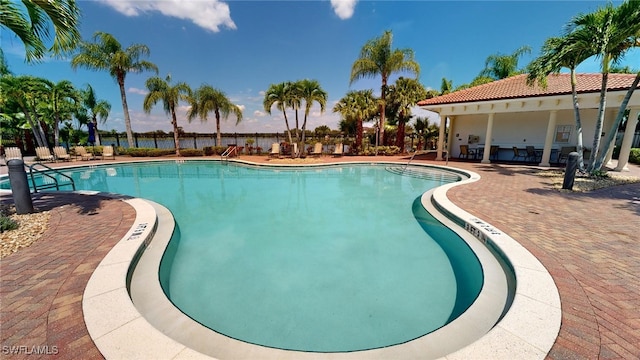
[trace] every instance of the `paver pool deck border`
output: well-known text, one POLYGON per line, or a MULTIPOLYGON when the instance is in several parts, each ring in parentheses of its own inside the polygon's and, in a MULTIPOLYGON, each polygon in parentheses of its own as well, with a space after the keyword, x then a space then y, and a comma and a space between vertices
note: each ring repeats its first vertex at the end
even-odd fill
MULTIPOLYGON (((450 190, 448 196, 453 203, 506 232, 533 253, 551 273, 558 287, 562 304, 562 324, 559 335, 547 358, 555 359, 578 358, 637 358, 640 351, 640 257, 637 232, 640 215, 640 184, 619 186, 586 193, 566 193, 553 190, 547 179, 534 175, 535 168, 515 165, 483 165, 475 163, 452 162, 448 165, 477 172, 482 177, 480 181, 450 190)), ((0 260, 0 342, 4 357, 10 346, 48 346, 53 354, 40 356, 60 358, 101 358, 84 327, 81 308, 77 307, 89 276, 111 246, 128 232, 135 216, 131 207, 123 202, 60 193, 35 200, 36 207, 52 209, 52 218, 45 238, 30 247, 0 260), (93 230, 87 232, 88 223, 93 230)), ((34 358, 23 351, 17 357, 34 358)), ((638 177, 640 171, 635 166, 631 172, 638 177)), ((242 157, 251 161, 267 159, 242 157)), ((345 160, 372 160, 344 157, 345 160)), ((384 157, 379 160, 390 161, 391 157, 384 157)), ((394 159, 406 162, 406 158, 394 159)))

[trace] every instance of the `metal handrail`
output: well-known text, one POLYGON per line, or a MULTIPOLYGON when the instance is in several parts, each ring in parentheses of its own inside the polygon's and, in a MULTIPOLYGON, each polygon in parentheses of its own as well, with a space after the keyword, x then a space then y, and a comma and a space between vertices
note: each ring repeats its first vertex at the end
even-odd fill
POLYGON ((37 162, 32 164, 28 167, 34 192, 37 193, 39 189, 45 189, 56 188, 59 192, 61 184, 60 185, 57 178, 48 173, 54 173, 69 180, 69 182, 61 185, 71 185, 74 192, 76 190, 75 183, 73 179, 69 176, 59 171, 49 167, 41 163, 37 162), (38 186, 36 183, 34 173, 40 174, 42 176, 52 180, 52 183, 50 184, 38 186), (46 168, 46 170, 39 170, 34 167, 39 166, 46 168))
POLYGON ((230 146, 225 150, 221 156, 221 159, 224 159, 229 157, 231 153, 232 152, 236 152, 236 156, 237 154, 237 146, 230 146))

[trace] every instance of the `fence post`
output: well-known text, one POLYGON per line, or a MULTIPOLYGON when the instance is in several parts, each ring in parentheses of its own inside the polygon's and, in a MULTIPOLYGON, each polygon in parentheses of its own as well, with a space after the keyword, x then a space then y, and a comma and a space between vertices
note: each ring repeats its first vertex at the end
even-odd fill
POLYGON ((138 142, 138 134, 136 133, 134 133, 134 139, 135 147, 137 148, 139 147, 138 142))
POLYGON ((193 137, 194 143, 194 149, 197 149, 197 135, 198 134, 194 133, 194 139, 193 137))
POLYGON ((120 147, 120 145, 119 134, 117 133, 115 134, 116 142, 117 146, 120 147))
POLYGON ((154 145, 156 149, 158 149, 157 136, 157 135, 154 131, 153 135, 154 145))

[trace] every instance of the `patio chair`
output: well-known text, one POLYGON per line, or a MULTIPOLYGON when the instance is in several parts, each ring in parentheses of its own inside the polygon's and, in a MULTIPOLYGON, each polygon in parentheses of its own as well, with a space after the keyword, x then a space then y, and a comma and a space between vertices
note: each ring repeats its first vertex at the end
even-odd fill
POLYGON ((527 157, 527 153, 522 151, 515 146, 513 146, 513 150, 514 154, 512 159, 513 161, 517 161, 521 158, 524 161, 526 161, 527 157))
POLYGON ((342 143, 336 144, 335 151, 331 154, 335 157, 340 157, 343 155, 344 145, 342 143))
POLYGON ((85 146, 76 146, 75 148, 75 152, 76 156, 80 156, 82 160, 89 160, 93 159, 93 154, 87 152, 87 150, 83 147, 85 146))
POLYGON ((37 161, 51 161, 51 162, 55 161, 54 155, 50 152, 49 148, 45 147, 38 147, 34 150, 36 150, 36 157, 37 161))
POLYGON ((491 145, 490 148, 490 154, 489 158, 493 160, 498 160, 499 146, 497 145, 491 145))
POLYGON ((71 159, 70 155, 67 152, 66 148, 65 148, 61 146, 57 146, 53 148, 54 156, 55 154, 56 161, 60 160, 61 161, 70 161, 71 159))
POLYGON ((564 146, 566 147, 561 147, 561 149, 558 155, 558 163, 566 163, 567 159, 568 160, 569 153, 577 151, 577 148, 574 146, 564 146))
POLYGON ((109 145, 105 146, 103 146, 102 157, 103 160, 108 157, 109 157, 115 160, 115 156, 113 146, 109 145))
POLYGON ((18 159, 22 160, 23 159, 22 154, 20 148, 16 147, 8 147, 6 148, 5 149, 5 161, 8 161, 12 159, 18 159))
POLYGON ((271 150, 269 153, 269 157, 280 157, 280 144, 278 143, 273 143, 271 149, 271 150))
POLYGON ((471 148, 470 150, 468 145, 460 145, 460 151, 459 158, 463 158, 470 159, 470 157, 471 155, 474 160, 476 157, 476 150, 472 149, 471 148))
POLYGON ((537 152, 534 146, 526 146, 527 159, 530 159, 532 163, 533 162, 539 162, 538 150, 537 152))
POLYGON ((322 150, 323 144, 319 142, 318 142, 316 143, 315 143, 313 152, 311 154, 312 156, 316 156, 318 157, 322 155, 322 150))

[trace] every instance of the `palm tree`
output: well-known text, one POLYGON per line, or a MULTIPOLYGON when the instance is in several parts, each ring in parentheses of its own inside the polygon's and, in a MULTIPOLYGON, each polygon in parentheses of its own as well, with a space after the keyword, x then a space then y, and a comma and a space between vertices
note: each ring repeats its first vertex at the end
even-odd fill
POLYGON ((592 55, 587 44, 574 40, 570 34, 562 38, 553 37, 546 40, 542 48, 542 54, 531 62, 527 67, 528 76, 527 83, 532 86, 536 81, 546 88, 546 80, 548 75, 552 73, 559 73, 562 68, 568 68, 570 71, 571 86, 577 137, 577 151, 579 154, 579 169, 584 172, 583 149, 583 129, 580 115, 578 99, 576 88, 577 86, 576 67, 581 63, 592 55))
POLYGON ((44 79, 31 76, 2 76, 0 79, 0 88, 2 93, 8 99, 14 102, 23 114, 26 121, 32 132, 38 146, 44 146, 48 147, 48 143, 40 122, 37 107, 40 100, 46 92, 45 81, 44 79))
POLYGON ((0 18, 0 24, 14 33, 24 43, 27 61, 36 61, 43 58, 47 49, 45 43, 51 40, 50 26, 53 26, 54 32, 53 43, 49 50, 55 55, 61 55, 74 49, 81 38, 78 30, 80 13, 75 0, 58 0, 54 1, 32 0, 21 0, 22 6, 18 6, 18 2, 7 1, 3 0, 0 4, 2 11, 0 18))
POLYGON ((179 101, 190 101, 192 92, 190 87, 184 82, 180 82, 171 87, 171 75, 167 75, 165 79, 154 77, 149 78, 146 82, 146 86, 149 92, 145 97, 143 103, 143 108, 146 113, 150 113, 151 109, 157 102, 162 101, 164 108, 166 114, 171 115, 171 123, 173 128, 174 138, 174 142, 177 156, 180 156, 179 132, 178 129, 176 113, 175 111, 179 101))
POLYGON ((9 75, 11 74, 11 72, 8 67, 6 59, 3 52, 1 48, 0 49, 0 76, 9 75))
POLYGON ((404 152, 405 125, 411 117, 411 107, 415 106, 418 101, 425 99, 426 95, 426 90, 419 80, 401 77, 396 80, 396 84, 389 87, 389 96, 391 104, 397 109, 396 111, 398 118, 398 129, 396 137, 396 145, 404 152))
POLYGON ((298 155, 304 151, 307 120, 312 106, 315 101, 320 105, 321 114, 325 111, 326 104, 328 95, 321 87, 317 80, 311 80, 305 79, 298 82, 299 86, 299 95, 301 99, 305 101, 305 110, 302 128, 302 139, 299 147, 300 151, 298 155))
POLYGON ((212 111, 214 112, 216 119, 217 145, 221 146, 221 141, 220 122, 221 116, 226 120, 232 112, 236 117, 236 125, 242 121, 243 116, 241 108, 231 102, 221 90, 216 89, 209 85, 204 84, 196 90, 194 96, 190 99, 191 107, 187 115, 189 120, 190 121, 199 115, 202 121, 207 121, 207 114, 212 111))
POLYGON ((604 121, 604 113, 606 106, 606 96, 608 76, 612 62, 617 62, 635 42, 638 34, 638 24, 632 21, 639 19, 637 14, 640 1, 627 1, 617 9, 610 3, 592 13, 580 15, 573 19, 568 28, 569 33, 575 41, 584 44, 589 44, 589 48, 595 56, 601 59, 602 82, 600 96, 600 101, 593 142, 592 151, 587 172, 594 173, 599 171, 602 164, 595 164, 600 150, 601 135, 604 121))
POLYGON ((265 93, 263 104, 264 110, 269 114, 271 114, 271 109, 274 104, 276 104, 277 109, 283 111, 284 118, 289 140, 289 144, 293 142, 291 133, 288 121, 286 112, 286 108, 290 106, 291 102, 290 98, 291 94, 290 90, 291 84, 290 82, 283 82, 278 84, 271 84, 265 93))
POLYGON ((391 74, 404 71, 414 73, 418 77, 420 70, 420 66, 414 59, 414 54, 412 49, 392 49, 392 35, 391 31, 386 31, 382 36, 370 40, 362 47, 359 58, 352 65, 350 80, 351 85, 356 80, 361 78, 381 76, 382 86, 381 84, 380 107, 380 128, 379 139, 381 142, 384 138, 385 116, 386 96, 388 79, 391 74))
POLYGON ((125 81, 126 75, 130 72, 135 73, 139 73, 145 70, 153 70, 157 74, 158 70, 156 65, 140 58, 150 54, 149 48, 145 45, 141 44, 135 44, 123 49, 121 44, 110 34, 102 32, 96 32, 93 38, 95 43, 82 43, 80 46, 80 52, 72 58, 71 64, 72 68, 83 67, 92 70, 104 70, 109 71, 110 75, 116 80, 119 86, 129 147, 133 147, 134 142, 126 96, 125 85, 125 81))
POLYGON ((487 57, 484 68, 476 79, 487 77, 496 80, 504 79, 511 76, 522 73, 522 71, 518 69, 518 60, 522 55, 530 53, 531 50, 529 46, 524 46, 519 48, 510 55, 494 54, 487 57))
POLYGON ((96 93, 90 84, 87 84, 85 89, 81 92, 82 104, 83 106, 88 112, 87 116, 90 118, 94 128, 95 134, 96 145, 101 145, 98 129, 98 118, 104 124, 108 116, 111 109, 111 104, 105 100, 101 100, 97 99, 96 93))
POLYGON ((48 80, 43 80, 45 88, 45 92, 42 99, 47 102, 44 105, 48 111, 47 112, 53 121, 54 137, 54 146, 59 146, 59 128, 61 121, 71 119, 71 114, 79 99, 79 97, 75 88, 71 82, 67 80, 63 80, 57 83, 54 83, 48 80))
POLYGON ((356 121, 356 140, 355 144, 357 153, 362 150, 363 130, 363 121, 373 118, 378 111, 378 104, 377 100, 373 95, 373 90, 369 89, 370 90, 350 91, 334 106, 333 111, 341 114, 346 121, 356 121))

